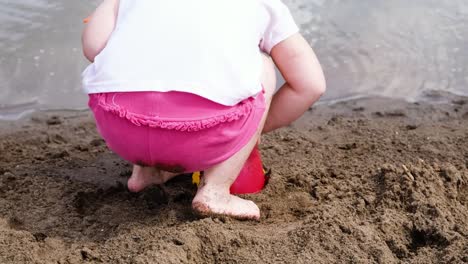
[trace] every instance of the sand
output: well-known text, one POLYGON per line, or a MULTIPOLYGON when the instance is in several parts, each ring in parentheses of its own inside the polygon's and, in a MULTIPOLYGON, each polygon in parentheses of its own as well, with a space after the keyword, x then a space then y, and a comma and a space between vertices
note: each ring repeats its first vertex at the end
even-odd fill
POLYGON ((89 112, 44 112, 22 121, 0 123, 0 263, 468 263, 468 98, 458 97, 443 104, 410 103, 373 98, 315 107, 294 125, 277 131, 264 137, 261 148, 265 165, 272 170, 271 178, 263 193, 247 196, 261 207, 262 217, 260 222, 240 221, 224 218, 198 218, 191 212, 190 205, 195 189, 188 175, 181 176, 162 186, 156 186, 138 194, 129 193, 125 186, 131 167, 109 151, 98 135, 89 112))

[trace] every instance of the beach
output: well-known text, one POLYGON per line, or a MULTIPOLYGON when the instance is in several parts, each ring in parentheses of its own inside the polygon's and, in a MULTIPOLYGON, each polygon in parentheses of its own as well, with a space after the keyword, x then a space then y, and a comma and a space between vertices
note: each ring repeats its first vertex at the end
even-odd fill
MULTIPOLYGON (((327 93, 302 118, 290 126, 263 136, 260 147, 264 164, 271 173, 268 183, 262 193, 242 196, 257 203, 261 210, 261 221, 240 221, 222 217, 200 218, 191 211, 191 201, 196 191, 189 175, 182 175, 161 186, 154 186, 140 193, 130 193, 126 186, 132 166, 110 151, 98 134, 81 83, 81 74, 88 64, 81 52, 82 21, 102 1, 0 0, 0 130, 0 263, 164 263, 468 263, 468 58, 468 2, 464 0, 365 1, 317 0, 284 0, 304 37, 312 46, 322 65, 327 81, 327 93)), ((278 72, 278 87, 283 83, 278 72)))
POLYGON ((127 192, 126 182, 131 172, 131 166, 111 152, 97 133, 91 113, 87 111, 45 111, 15 122, 1 121, 0 126, 0 255, 0 263, 390 263, 467 263, 468 257, 468 97, 444 97, 445 103, 415 103, 375 97, 313 107, 305 116, 291 126, 264 136, 260 148, 265 166, 271 170, 270 180, 262 193, 243 196, 256 202, 261 209, 261 221, 239 221, 228 218, 199 218, 191 212, 191 200, 196 190, 189 175, 182 175, 161 186, 155 186, 137 194, 127 192))

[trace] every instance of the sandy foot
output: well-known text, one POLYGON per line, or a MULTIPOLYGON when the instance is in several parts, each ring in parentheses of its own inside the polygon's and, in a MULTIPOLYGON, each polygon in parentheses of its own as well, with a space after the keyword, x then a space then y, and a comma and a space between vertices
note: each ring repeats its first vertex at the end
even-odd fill
POLYGON ((260 211, 258 207, 254 202, 229 194, 229 192, 221 192, 218 190, 211 189, 205 186, 205 187, 200 188, 192 202, 193 211, 203 217, 212 216, 226 216, 241 220, 260 220, 260 211))
POLYGON ((143 167, 135 165, 131 176, 127 184, 128 189, 132 192, 138 192, 144 189, 153 185, 162 184, 166 182, 179 174, 162 171, 153 167, 143 167))

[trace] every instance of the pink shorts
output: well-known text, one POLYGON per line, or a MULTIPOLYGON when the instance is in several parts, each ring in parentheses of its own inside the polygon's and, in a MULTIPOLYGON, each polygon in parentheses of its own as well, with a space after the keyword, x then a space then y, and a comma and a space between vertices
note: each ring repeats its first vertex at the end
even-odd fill
POLYGON ((263 91, 254 97, 249 98, 234 106, 224 106, 193 94, 180 92, 126 92, 124 93, 103 93, 90 95, 89 106, 94 114, 98 130, 110 149, 126 160, 141 166, 152 166, 177 173, 199 171, 204 170, 228 159, 245 146, 256 132, 265 110, 265 101, 263 91))

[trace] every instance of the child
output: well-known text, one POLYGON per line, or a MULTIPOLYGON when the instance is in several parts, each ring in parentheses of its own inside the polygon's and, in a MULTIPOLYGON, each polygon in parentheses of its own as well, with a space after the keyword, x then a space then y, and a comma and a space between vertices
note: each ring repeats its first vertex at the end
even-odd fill
POLYGON ((110 148, 123 158, 135 164, 128 185, 129 190, 137 192, 153 184, 160 184, 183 172, 205 171, 192 205, 194 212, 203 216, 214 214, 243 219, 260 220, 260 211, 255 203, 230 194, 229 190, 262 133, 266 133, 289 124, 301 116, 325 91, 325 81, 321 67, 313 51, 301 35, 287 7, 279 0, 104 0, 90 18, 82 36, 84 55, 93 63, 83 72, 83 85, 90 97, 89 105, 94 114, 98 130, 110 148), (275 63, 287 82, 274 94, 276 85, 274 65, 275 63))

